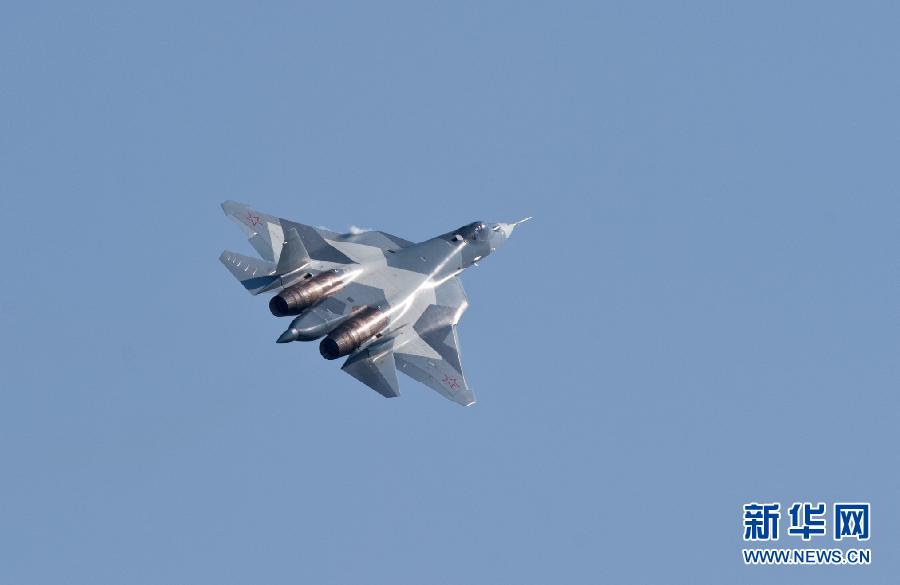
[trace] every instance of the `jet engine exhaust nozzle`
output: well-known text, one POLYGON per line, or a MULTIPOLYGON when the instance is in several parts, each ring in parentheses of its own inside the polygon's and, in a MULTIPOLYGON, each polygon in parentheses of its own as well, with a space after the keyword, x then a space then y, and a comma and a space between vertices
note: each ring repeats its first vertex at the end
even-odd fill
POLYGON ((325 359, 332 360, 348 355, 360 347, 363 343, 383 330, 388 324, 389 318, 377 308, 369 307, 363 309, 356 315, 330 332, 320 343, 320 353, 325 359))
POLYGON ((304 280, 283 290, 269 301, 269 308, 272 314, 277 317, 297 315, 323 298, 337 291, 345 284, 338 270, 332 270, 313 276, 309 276, 304 280))

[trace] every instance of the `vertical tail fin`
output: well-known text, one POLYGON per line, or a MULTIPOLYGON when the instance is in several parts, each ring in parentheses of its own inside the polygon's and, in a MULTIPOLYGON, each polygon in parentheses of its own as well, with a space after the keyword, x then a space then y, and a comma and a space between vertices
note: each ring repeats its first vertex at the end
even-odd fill
POLYGON ((285 239, 279 255, 276 270, 276 274, 281 275, 288 273, 302 266, 310 261, 310 257, 295 227, 290 227, 284 234, 285 239))

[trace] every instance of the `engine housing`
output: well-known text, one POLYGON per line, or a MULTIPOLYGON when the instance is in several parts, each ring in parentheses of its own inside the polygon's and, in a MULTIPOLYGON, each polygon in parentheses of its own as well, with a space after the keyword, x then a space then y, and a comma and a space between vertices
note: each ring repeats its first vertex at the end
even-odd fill
POLYGON ((284 289, 270 300, 269 307, 272 314, 277 317, 297 315, 323 298, 339 290, 345 283, 340 270, 335 269, 324 272, 314 276, 309 276, 300 282, 284 289))
POLYGON ((360 347, 365 341, 381 332, 389 324, 389 317, 376 308, 372 307, 365 307, 352 317, 334 329, 321 341, 319 349, 321 354, 325 359, 332 360, 348 355, 360 347))

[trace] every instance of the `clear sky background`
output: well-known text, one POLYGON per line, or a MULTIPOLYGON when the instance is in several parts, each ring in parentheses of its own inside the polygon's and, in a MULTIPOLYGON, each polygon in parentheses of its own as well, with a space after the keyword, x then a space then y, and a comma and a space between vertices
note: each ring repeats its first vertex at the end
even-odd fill
POLYGON ((900 566, 900 458, 898 454, 898 271, 900 47, 894 3, 557 3, 485 2, 331 3, 9 3, 0 12, 0 186, 5 258, 0 299, 0 584, 315 584, 895 582, 900 566), (464 409, 402 376, 402 398, 387 401, 320 357, 315 344, 274 344, 283 327, 216 260, 222 249, 252 250, 218 205, 234 198, 276 215, 341 230, 354 223, 419 241, 476 219, 507 221, 533 214, 500 251, 462 277, 472 305, 459 325, 464 365, 480 403, 464 409), (872 501, 872 567, 744 567, 741 561, 741 505, 751 501, 872 501))

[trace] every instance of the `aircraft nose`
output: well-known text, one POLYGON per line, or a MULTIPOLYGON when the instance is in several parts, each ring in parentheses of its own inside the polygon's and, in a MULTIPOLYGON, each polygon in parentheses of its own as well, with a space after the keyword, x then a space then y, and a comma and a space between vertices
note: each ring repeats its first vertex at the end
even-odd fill
POLYGON ((287 343, 292 342, 297 340, 299 336, 299 331, 295 328, 290 328, 282 333, 276 341, 276 343, 287 343))
POLYGON ((531 217, 528 217, 512 223, 500 223, 498 224, 505 237, 508 238, 510 237, 516 226, 527 221, 531 219, 531 217))

